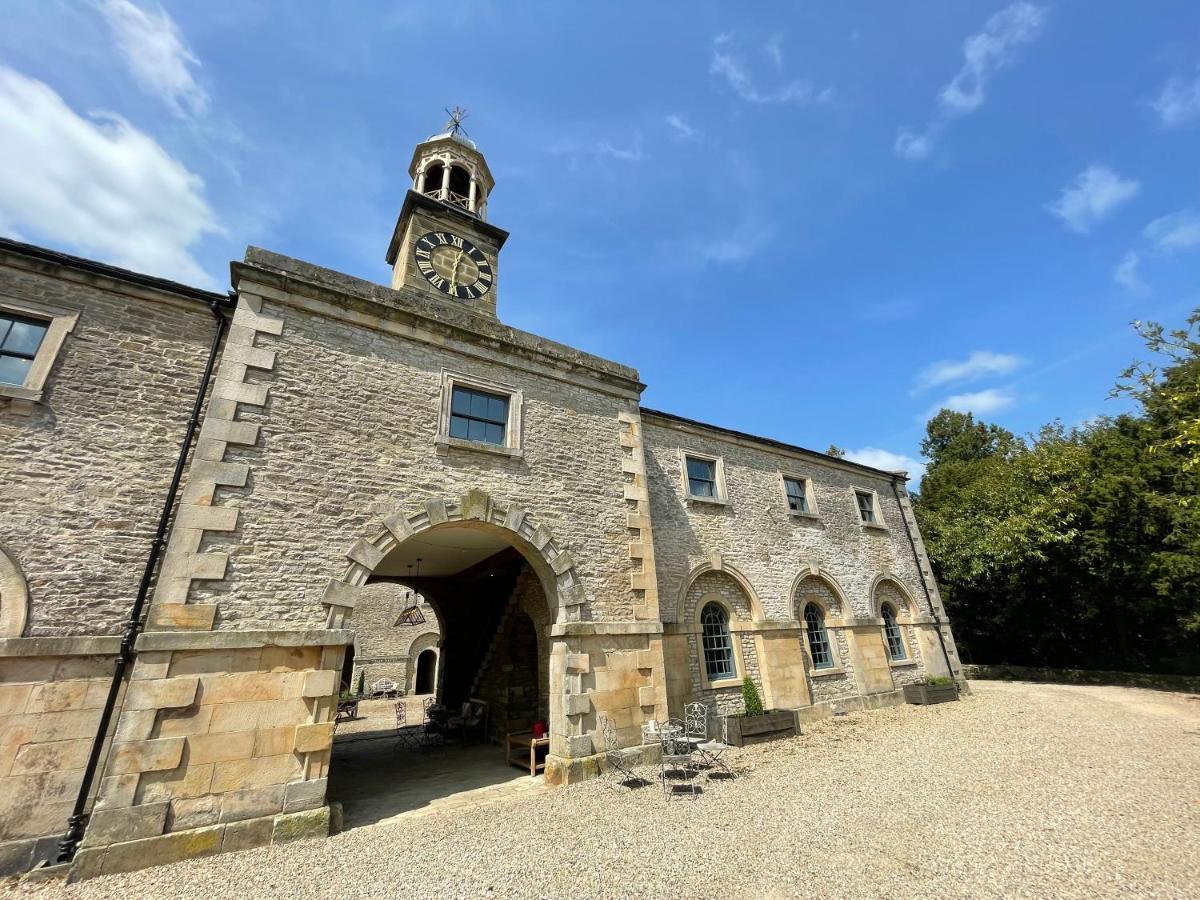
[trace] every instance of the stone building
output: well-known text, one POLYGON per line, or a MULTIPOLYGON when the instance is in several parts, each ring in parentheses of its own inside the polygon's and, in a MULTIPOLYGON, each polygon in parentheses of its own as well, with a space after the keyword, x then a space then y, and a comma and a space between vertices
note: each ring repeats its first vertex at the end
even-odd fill
POLYGON ((602 768, 601 715, 614 721, 622 744, 638 744, 642 722, 674 716, 694 698, 730 714, 741 711, 741 679, 752 677, 770 708, 794 710, 799 719, 894 703, 904 682, 961 670, 901 475, 641 407, 636 370, 504 325, 499 315, 500 257, 507 234, 485 218, 494 181, 478 148, 454 127, 416 146, 408 191, 386 254, 394 275, 386 287, 253 247, 231 266, 231 294, 210 293, 5 240, 0 249, 0 871, 15 871, 52 857, 69 821, 84 838, 72 864, 80 877, 325 832, 335 703, 350 650, 370 677, 403 658, 405 689, 416 690, 413 654, 436 650, 434 688, 448 704, 479 695, 491 704, 493 727, 540 716, 551 725, 547 780, 567 784, 602 768), (377 639, 418 594, 440 631, 377 639))

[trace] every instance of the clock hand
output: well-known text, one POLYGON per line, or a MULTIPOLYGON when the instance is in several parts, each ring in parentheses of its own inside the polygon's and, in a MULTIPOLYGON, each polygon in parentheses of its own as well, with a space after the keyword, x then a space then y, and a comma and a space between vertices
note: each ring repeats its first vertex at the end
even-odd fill
POLYGON ((463 251, 458 251, 455 261, 450 281, 452 290, 456 290, 457 286, 457 280, 458 272, 461 261, 463 255, 463 251))

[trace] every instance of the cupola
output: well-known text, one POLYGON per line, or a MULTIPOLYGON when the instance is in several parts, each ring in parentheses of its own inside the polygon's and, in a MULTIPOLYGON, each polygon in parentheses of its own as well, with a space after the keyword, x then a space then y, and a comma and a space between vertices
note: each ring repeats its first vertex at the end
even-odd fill
POLYGON ((474 142, 468 138, 462 127, 465 111, 456 107, 447 111, 450 117, 442 132, 431 136, 416 146, 408 172, 413 180, 413 188, 417 193, 462 209, 482 220, 486 220, 487 200, 495 184, 486 161, 474 142))

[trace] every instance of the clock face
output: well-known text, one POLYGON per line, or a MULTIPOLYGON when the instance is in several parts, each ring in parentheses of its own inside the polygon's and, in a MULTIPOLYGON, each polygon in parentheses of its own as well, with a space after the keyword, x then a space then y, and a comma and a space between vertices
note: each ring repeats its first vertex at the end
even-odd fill
POLYGON ((476 299, 489 291, 494 279, 494 274, 485 254, 468 241, 457 235, 445 232, 429 232, 418 239, 414 246, 414 257, 419 271, 435 287, 447 295, 461 299, 476 299))

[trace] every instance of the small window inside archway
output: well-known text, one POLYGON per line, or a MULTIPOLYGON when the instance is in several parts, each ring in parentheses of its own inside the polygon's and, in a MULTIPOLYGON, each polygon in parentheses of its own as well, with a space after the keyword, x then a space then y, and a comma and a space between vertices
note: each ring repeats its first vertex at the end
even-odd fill
POLYGON ((444 175, 444 166, 440 163, 434 163, 427 168, 425 172, 424 185, 424 191, 426 195, 438 195, 443 185, 444 175))
POLYGON ((889 603, 884 603, 881 610, 888 653, 890 660, 902 660, 907 658, 906 652, 899 625, 895 608, 889 603))
POLYGON ((804 615, 810 652, 814 668, 819 669, 833 668, 834 662, 822 609, 816 603, 810 603, 805 606, 804 615))
POLYGON ((449 184, 450 195, 448 199, 465 204, 469 198, 471 177, 467 170, 459 166, 451 166, 449 184))
POLYGON ((720 603, 710 602, 703 609, 701 614, 702 636, 702 647, 706 673, 710 681, 732 678, 736 675, 733 656, 733 648, 728 613, 720 603))

